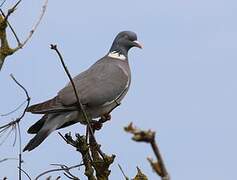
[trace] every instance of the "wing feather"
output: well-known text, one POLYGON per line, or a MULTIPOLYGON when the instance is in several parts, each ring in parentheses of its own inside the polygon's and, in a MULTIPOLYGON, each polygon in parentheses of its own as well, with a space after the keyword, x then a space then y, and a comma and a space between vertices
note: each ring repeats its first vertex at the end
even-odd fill
MULTIPOLYGON (((81 99, 82 104, 85 104, 89 106, 97 106, 115 100, 124 90, 128 84, 129 79, 127 75, 126 75, 121 67, 115 64, 111 63, 100 63, 81 74, 80 74, 73 79, 74 82, 79 95, 80 101, 81 99)), ((70 83, 58 93, 58 95, 62 103, 67 106, 72 105, 76 103, 76 98, 71 83, 70 83)))

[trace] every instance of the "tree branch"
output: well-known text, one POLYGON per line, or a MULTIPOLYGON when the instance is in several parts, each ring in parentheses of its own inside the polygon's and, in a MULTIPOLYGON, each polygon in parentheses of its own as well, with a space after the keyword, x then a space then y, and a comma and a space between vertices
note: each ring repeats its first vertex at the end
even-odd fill
MULTIPOLYGON (((80 164, 68 167, 69 166, 58 164, 53 164, 51 165, 56 165, 61 167, 59 168, 48 170, 38 175, 35 179, 36 180, 37 180, 41 177, 47 174, 52 172, 63 171, 68 172, 70 170, 81 166, 85 164, 80 164)), ((75 179, 73 180, 79 180, 79 178, 76 179, 76 177, 74 177, 75 179)))
MULTIPOLYGON (((25 115, 26 111, 29 106, 30 102, 30 98, 28 93, 25 87, 18 82, 15 77, 12 74, 10 75, 13 80, 24 92, 26 96, 27 102, 27 103, 24 110, 20 116, 14 120, 0 127, 0 133, 2 133, 6 132, 7 129, 12 128, 12 130, 8 132, 11 133, 13 129, 14 131, 18 130, 19 140, 19 146, 18 163, 19 169, 18 174, 18 179, 21 180, 22 174, 21 175, 22 169, 22 152, 21 135, 20 126, 19 124, 21 120, 25 115)), ((16 131, 15 133, 15 138, 14 143, 15 145, 16 137, 16 131)))
POLYGON ((153 170, 160 176, 162 180, 170 180, 170 178, 166 168, 165 165, 164 161, 162 157, 159 149, 155 140, 155 132, 150 130, 146 131, 138 129, 139 128, 134 127, 132 123, 131 123, 126 127, 124 129, 125 131, 130 133, 133 134, 132 140, 139 142, 145 142, 150 144, 155 155, 157 159, 157 162, 155 162, 150 158, 148 158, 148 162, 149 161, 151 165, 153 170))
POLYGON ((30 32, 28 36, 25 40, 21 45, 17 47, 17 49, 22 48, 26 45, 26 44, 31 38, 34 33, 39 25, 41 21, 42 20, 47 8, 48 2, 48 0, 45 0, 44 4, 43 4, 41 13, 38 19, 33 27, 30 32))
POLYGON ((95 176, 94 175, 94 169, 93 169, 91 157, 89 152, 89 148, 87 144, 86 138, 85 136, 81 136, 78 134, 76 134, 76 140, 73 140, 73 139, 69 133, 64 135, 67 143, 72 145, 72 146, 76 148, 77 151, 79 151, 82 157, 83 163, 85 167, 85 173, 83 173, 87 176, 88 180, 96 180, 95 176))
MULTIPOLYGON (((76 98, 78 107, 78 111, 81 111, 83 115, 83 117, 87 124, 90 135, 92 136, 95 142, 96 142, 96 140, 94 136, 94 132, 91 126, 90 121, 82 104, 79 98, 78 91, 77 92, 76 87, 70 74, 68 68, 67 68, 62 56, 60 52, 57 48, 57 45, 55 45, 51 44, 51 49, 56 51, 56 52, 60 59, 62 65, 69 79, 74 91, 76 98)), ((103 158, 104 160, 105 156, 104 153, 101 151, 99 146, 96 147, 98 147, 97 150, 103 158)))
POLYGON ((129 180, 129 179, 124 172, 120 164, 118 164, 118 166, 123 175, 125 179, 125 180, 129 180))
POLYGON ((100 180, 108 180, 109 176, 111 172, 109 169, 110 165, 114 162, 115 156, 115 155, 110 156, 106 155, 105 154, 104 159, 101 158, 98 153, 97 148, 98 144, 95 142, 93 137, 91 135, 89 139, 89 144, 92 160, 92 164, 95 170, 97 179, 100 180))
POLYGON ((29 34, 23 42, 24 43, 21 43, 14 29, 11 25, 8 20, 9 16, 13 13, 22 0, 19 0, 13 7, 9 9, 7 15, 5 15, 3 11, 0 8, 0 13, 1 11, 2 15, 0 15, 0 38, 1 42, 0 53, 0 71, 2 67, 5 60, 7 56, 9 56, 13 54, 20 49, 24 47, 31 38, 34 33, 42 20, 47 8, 48 0, 45 0, 45 1, 42 7, 42 11, 38 19, 29 34), (6 28, 9 26, 13 34, 17 41, 18 45, 16 48, 10 48, 7 37, 6 28))

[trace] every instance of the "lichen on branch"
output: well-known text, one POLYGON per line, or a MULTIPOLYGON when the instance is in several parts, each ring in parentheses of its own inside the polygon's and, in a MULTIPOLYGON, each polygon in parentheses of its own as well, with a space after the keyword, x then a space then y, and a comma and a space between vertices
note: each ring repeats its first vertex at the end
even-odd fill
POLYGON ((43 5, 41 13, 36 23, 30 31, 28 35, 25 40, 21 43, 18 37, 17 38, 17 34, 11 25, 8 20, 9 16, 15 11, 17 6, 19 5, 22 0, 19 0, 13 7, 9 9, 6 15, 4 13, 0 7, 0 11, 1 12, 0 19, 0 72, 7 56, 9 56, 13 54, 20 49, 22 49, 27 43, 31 38, 33 34, 37 28, 41 21, 46 11, 47 3, 48 5, 48 0, 45 0, 44 4, 43 5), (18 44, 17 47, 13 48, 10 47, 8 41, 7 33, 6 32, 7 27, 9 27, 13 34, 18 44))

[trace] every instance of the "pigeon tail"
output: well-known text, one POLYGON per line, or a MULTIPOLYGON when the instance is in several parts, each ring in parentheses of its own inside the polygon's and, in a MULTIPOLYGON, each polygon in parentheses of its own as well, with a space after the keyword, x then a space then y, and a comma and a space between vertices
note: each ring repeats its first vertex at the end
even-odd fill
POLYGON ((30 127, 27 132, 30 134, 34 134, 38 133, 43 126, 45 122, 45 121, 48 117, 47 113, 46 115, 45 115, 39 120, 30 127))
MULTIPOLYGON (((30 151, 32 150, 41 144, 50 134, 50 133, 63 126, 64 125, 65 127, 68 123, 69 125, 71 120, 70 117, 69 119, 71 112, 67 112, 69 113, 63 113, 59 114, 59 113, 48 114, 43 116, 42 118, 29 128, 28 132, 31 133, 36 133, 36 134, 29 142, 25 147, 23 151, 27 151, 26 150, 30 151)), ((73 117, 74 119, 74 116, 73 117)))
POLYGON ((37 133, 29 142, 25 147, 23 150, 24 151, 28 150, 29 151, 33 150, 35 148, 41 144, 47 136, 56 129, 57 129, 58 125, 60 125, 60 123, 57 123, 58 119, 58 114, 51 114, 43 116, 38 122, 37 122, 32 126, 29 128, 28 132, 37 133))
POLYGON ((23 150, 23 152, 28 150, 29 151, 33 150, 35 148, 41 144, 44 140, 52 131, 53 130, 48 129, 48 130, 41 129, 29 142, 25 147, 23 150))

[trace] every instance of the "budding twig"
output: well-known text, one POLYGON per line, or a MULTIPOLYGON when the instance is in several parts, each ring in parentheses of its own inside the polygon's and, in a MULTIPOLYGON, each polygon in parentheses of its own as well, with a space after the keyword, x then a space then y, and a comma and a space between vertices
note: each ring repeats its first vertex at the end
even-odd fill
POLYGON ((157 144, 155 140, 155 132, 150 130, 146 131, 138 129, 139 128, 134 127, 132 123, 131 123, 126 127, 124 128, 126 132, 133 134, 132 140, 139 142, 145 142, 150 144, 155 155, 157 159, 157 162, 155 162, 150 158, 148 158, 148 162, 149 161, 151 165, 153 170, 163 179, 161 180, 170 180, 170 178, 166 168, 165 165, 164 161, 162 157, 159 149, 157 144))

